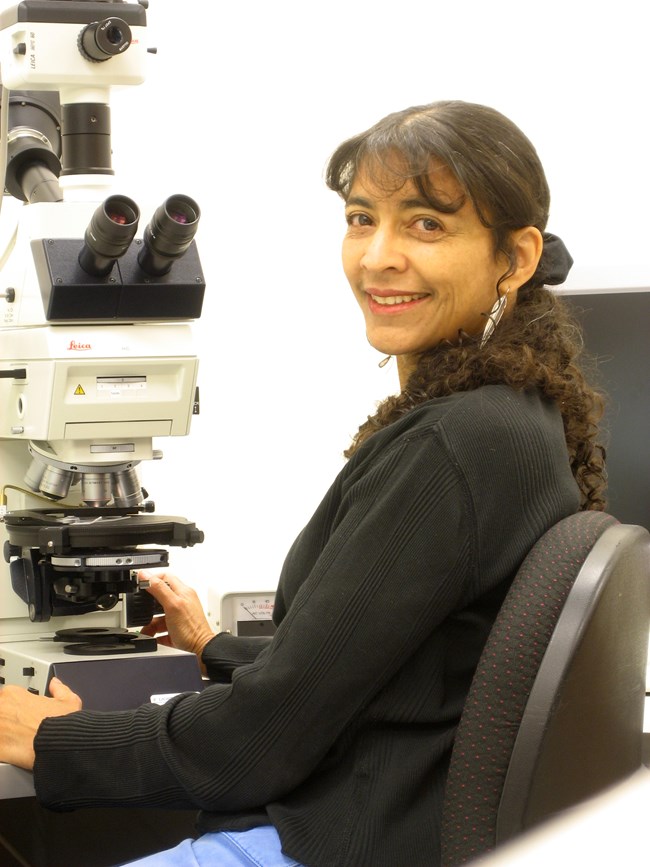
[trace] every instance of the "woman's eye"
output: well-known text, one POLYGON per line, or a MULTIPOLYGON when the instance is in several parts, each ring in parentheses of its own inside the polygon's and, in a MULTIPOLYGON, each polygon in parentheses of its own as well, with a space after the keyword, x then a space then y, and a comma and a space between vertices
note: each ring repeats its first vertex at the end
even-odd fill
POLYGON ((440 224, 436 219, 428 217, 422 217, 414 221, 413 226, 417 229, 423 232, 428 233, 439 231, 442 228, 440 224))
POLYGON ((361 227, 372 226, 372 219, 366 214, 362 213, 348 213, 346 216, 346 220, 349 226, 357 228, 361 227))

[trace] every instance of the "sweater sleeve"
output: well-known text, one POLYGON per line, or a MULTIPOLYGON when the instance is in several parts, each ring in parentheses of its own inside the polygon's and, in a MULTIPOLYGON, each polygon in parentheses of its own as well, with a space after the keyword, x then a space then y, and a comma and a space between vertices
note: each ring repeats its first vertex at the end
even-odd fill
POLYGON ((251 664, 237 668, 230 684, 209 685, 202 693, 177 696, 162 707, 147 704, 133 711, 109 712, 84 711, 43 721, 36 738, 35 786, 40 802, 54 809, 107 805, 193 807, 228 811, 262 805, 298 786, 320 762, 347 725, 397 671, 426 636, 459 600, 470 567, 473 530, 462 483, 439 438, 430 436, 407 438, 385 452, 369 471, 349 480, 337 508, 329 538, 311 567, 270 645, 251 664))
POLYGON ((206 668, 207 674, 210 680, 217 683, 229 683, 234 672, 239 666, 253 663, 257 657, 271 642, 271 638, 266 636, 235 636, 227 632, 221 632, 208 642, 202 654, 202 661, 206 668))

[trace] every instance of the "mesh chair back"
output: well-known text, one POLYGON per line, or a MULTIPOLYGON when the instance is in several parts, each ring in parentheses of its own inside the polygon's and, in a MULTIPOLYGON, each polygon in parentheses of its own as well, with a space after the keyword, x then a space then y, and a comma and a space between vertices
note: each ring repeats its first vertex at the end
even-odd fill
POLYGON ((613 517, 603 512, 587 511, 569 516, 548 530, 532 549, 520 568, 493 626, 472 682, 457 732, 448 775, 442 823, 442 862, 445 867, 464 863, 493 848, 497 841, 497 817, 503 789, 520 723, 536 676, 559 617, 576 578, 595 543, 607 529, 618 524, 613 517))

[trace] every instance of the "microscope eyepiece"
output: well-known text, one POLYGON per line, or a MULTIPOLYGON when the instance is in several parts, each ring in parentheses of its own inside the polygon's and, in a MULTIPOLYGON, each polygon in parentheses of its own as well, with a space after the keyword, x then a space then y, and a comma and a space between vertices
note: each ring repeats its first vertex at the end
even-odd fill
POLYGON ((187 250, 191 244, 197 231, 200 213, 197 203, 190 197, 183 195, 173 195, 158 207, 143 233, 143 247, 138 256, 138 262, 141 268, 150 275, 159 276, 167 273, 175 260, 181 257, 187 250))
POLYGON ((131 29, 125 21, 119 18, 108 18, 88 25, 83 29, 79 37, 79 50, 84 57, 92 62, 103 62, 123 52, 130 46, 132 39, 131 29))
POLYGON ((84 236, 84 245, 79 255, 79 264, 86 273, 99 277, 106 276, 111 270, 116 260, 127 251, 136 233, 139 219, 139 209, 135 202, 126 196, 115 195, 110 197, 94 212, 84 236))
POLYGON ((106 209, 106 213, 108 218, 113 222, 119 225, 128 225, 130 221, 129 220, 128 216, 124 211, 124 209, 114 208, 113 210, 111 202, 111 210, 106 209))
POLYGON ((173 199, 170 203, 168 210, 169 217, 174 221, 182 225, 187 225, 198 220, 198 216, 196 210, 190 205, 187 202, 173 199))

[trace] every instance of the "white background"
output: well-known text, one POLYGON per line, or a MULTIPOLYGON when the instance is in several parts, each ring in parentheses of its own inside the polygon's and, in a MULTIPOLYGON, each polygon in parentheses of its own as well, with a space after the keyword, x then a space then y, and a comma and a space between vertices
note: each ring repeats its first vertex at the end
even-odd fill
POLYGON ((576 261, 569 285, 587 288, 649 286, 648 52, 650 5, 647 0, 514 2, 361 2, 150 0, 147 39, 159 52, 150 56, 147 82, 112 97, 115 191, 155 203, 180 191, 197 198, 203 214, 197 239, 208 286, 203 315, 195 330, 201 360, 201 410, 189 438, 158 442, 165 460, 144 469, 145 483, 161 514, 184 515, 205 531, 206 543, 188 551, 171 551, 175 569, 202 592, 215 620, 219 595, 226 591, 274 589, 285 552, 343 463, 341 452, 375 403, 398 386, 394 365, 378 370, 379 356, 366 345, 361 317, 352 301, 338 261, 343 226, 342 203, 323 183, 324 163, 337 144, 393 110, 446 97, 488 103, 512 118, 535 143, 546 169, 553 196, 549 229, 562 236, 576 261))

